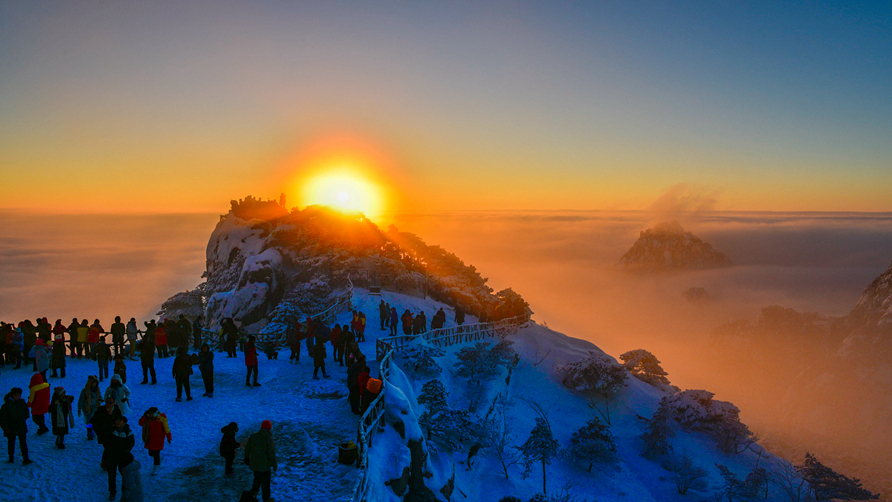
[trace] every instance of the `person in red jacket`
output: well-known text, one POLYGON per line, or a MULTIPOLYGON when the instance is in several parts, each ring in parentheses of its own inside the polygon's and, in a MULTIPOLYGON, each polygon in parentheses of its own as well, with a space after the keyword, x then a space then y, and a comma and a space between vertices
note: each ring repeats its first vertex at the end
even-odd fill
POLYGON ((257 351, 255 343, 255 337, 252 335, 248 335, 248 340, 244 347, 245 361, 247 369, 246 382, 246 386, 252 386, 251 381, 251 377, 253 372, 253 386, 257 387, 261 385, 257 382, 259 366, 257 355, 257 351))
MULTIPOLYGON (((63 325, 61 319, 57 319, 52 329, 54 348, 56 344, 61 344, 63 348, 61 352, 63 356, 65 355, 64 344, 64 334, 68 331, 67 327, 63 325)), ((74 336, 76 337, 76 332, 74 336)))
POLYGON ((32 421, 39 426, 37 434, 42 435, 49 431, 45 424, 45 415, 49 409, 51 394, 50 386, 45 380, 42 374, 36 372, 31 378, 29 389, 29 396, 27 404, 31 409, 32 421))
POLYGON ((155 344, 159 358, 167 357, 169 355, 168 346, 168 339, 166 327, 166 318, 164 322, 158 323, 154 334, 155 344))
POLYGON ((145 412, 138 422, 142 429, 142 437, 145 447, 148 451, 149 455, 154 459, 153 468, 150 475, 155 476, 161 463, 160 454, 164 447, 165 437, 169 445, 172 440, 172 436, 166 415, 160 412, 156 407, 152 407, 145 412))

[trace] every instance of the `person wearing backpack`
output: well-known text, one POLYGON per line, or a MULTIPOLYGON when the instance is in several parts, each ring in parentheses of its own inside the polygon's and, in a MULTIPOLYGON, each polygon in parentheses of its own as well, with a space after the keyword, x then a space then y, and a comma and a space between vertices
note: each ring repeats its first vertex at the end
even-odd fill
POLYGON ((274 440, 271 431, 272 423, 268 420, 263 420, 260 431, 250 435, 245 448, 245 462, 254 473, 254 478, 251 491, 255 495, 262 489, 264 502, 270 499, 271 472, 277 470, 277 461, 274 440))
POLYGON ((155 407, 150 407, 140 419, 138 423, 142 428, 142 440, 146 449, 148 450, 149 456, 153 458, 153 467, 150 475, 155 476, 161 464, 161 452, 164 447, 165 438, 169 445, 172 441, 172 435, 166 414, 162 413, 155 407))

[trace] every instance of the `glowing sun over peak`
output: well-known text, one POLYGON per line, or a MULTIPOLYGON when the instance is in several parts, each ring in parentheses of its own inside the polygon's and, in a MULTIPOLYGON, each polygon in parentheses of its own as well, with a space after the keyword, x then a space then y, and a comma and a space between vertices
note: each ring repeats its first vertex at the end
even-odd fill
POLYGON ((346 168, 328 171, 323 171, 303 182, 301 188, 302 200, 305 205, 321 204, 348 210, 358 210, 372 219, 379 215, 383 208, 383 202, 380 189, 376 184, 368 180, 360 173, 346 168))

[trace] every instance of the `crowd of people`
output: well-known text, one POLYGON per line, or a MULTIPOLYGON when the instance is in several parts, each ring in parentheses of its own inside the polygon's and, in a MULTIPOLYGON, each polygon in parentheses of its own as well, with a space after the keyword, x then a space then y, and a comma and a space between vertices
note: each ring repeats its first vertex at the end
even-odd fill
MULTIPOLYGON (((12 365, 14 370, 31 366, 32 371, 26 400, 20 387, 12 388, 6 395, 0 411, 0 424, 8 443, 9 464, 14 462, 15 445, 18 441, 23 465, 30 465, 26 435, 28 417, 38 428, 36 433, 39 437, 52 431, 57 449, 65 449, 65 436, 75 430, 75 414, 82 420, 87 440, 96 440, 103 448, 101 464, 108 476, 109 500, 115 500, 117 492, 117 474, 121 473, 122 501, 142 501, 141 465, 132 453, 136 440, 127 417, 132 414, 126 362, 139 360, 142 370, 141 386, 158 384, 154 360, 175 355, 171 370, 176 389, 176 402, 193 400, 190 378, 196 365, 201 374, 206 397, 214 397, 214 347, 227 353, 227 357, 236 357, 242 351, 246 368, 246 387, 260 387, 258 350, 275 360, 278 354, 275 343, 258 346, 255 336, 244 334, 230 317, 222 320, 218 343, 212 348, 213 340, 203 338, 201 317, 192 322, 181 314, 177 320, 145 321, 143 330, 138 329, 134 317, 125 325, 118 316, 108 332, 97 319, 92 324, 74 319, 67 327, 58 319, 53 326, 44 318, 12 324, 0 323, 0 368, 12 365), (48 378, 66 378, 66 359, 91 360, 97 362, 97 375, 89 375, 79 393, 70 394, 60 385, 51 390, 48 378), (107 380, 108 384, 103 393, 100 385, 107 380), (47 414, 51 416, 49 426, 44 422, 47 414), (198 352, 190 354, 190 344, 198 352)), ((313 363, 313 378, 331 378, 326 369, 327 345, 331 345, 332 361, 345 369, 351 412, 361 416, 380 394, 383 382, 373 377, 358 343, 366 341, 366 315, 354 309, 350 323, 330 327, 319 318, 307 317, 305 321, 291 323, 285 333, 286 344, 291 350, 290 363, 299 364, 303 346, 313 363)), ((249 493, 255 495, 262 491, 264 501, 270 498, 271 471, 277 468, 270 421, 264 421, 260 431, 251 436, 244 449, 245 462, 254 473, 254 482, 249 493)), ((161 463, 161 450, 174 439, 166 415, 153 405, 140 416, 141 440, 152 461, 151 475, 155 476, 161 463)), ((407 309, 400 320, 396 309, 382 300, 379 309, 381 330, 394 334, 401 321, 404 333, 423 333, 427 328, 424 312, 413 315, 407 309)), ((233 422, 223 428, 219 454, 225 459, 224 475, 232 475, 236 450, 241 447, 235 436, 239 427, 233 422)), ((445 314, 441 308, 431 320, 431 329, 445 325, 445 314)))

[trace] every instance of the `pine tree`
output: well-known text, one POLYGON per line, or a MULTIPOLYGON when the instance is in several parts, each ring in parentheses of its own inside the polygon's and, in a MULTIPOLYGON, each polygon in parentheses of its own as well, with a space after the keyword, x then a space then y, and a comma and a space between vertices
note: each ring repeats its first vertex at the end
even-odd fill
POLYGON ((670 383, 667 377, 668 373, 660 366, 660 362, 653 354, 646 350, 642 349, 637 349, 624 353, 619 358, 624 362, 624 366, 635 376, 644 381, 651 384, 659 382, 666 384, 670 383))
POLYGON ((588 472, 590 472, 595 462, 602 463, 615 467, 619 459, 614 439, 608 427, 595 416, 581 428, 574 433, 571 439, 571 451, 574 458, 588 463, 588 472))
POLYGON ((581 392, 588 397, 590 406, 600 413, 607 423, 611 424, 610 417, 609 404, 614 394, 624 387, 628 374, 627 370, 605 354, 591 351, 586 359, 565 365, 559 368, 564 374, 563 383, 567 387, 581 392), (605 412, 601 411, 596 404, 595 398, 602 398, 605 403, 605 412))
POLYGON ((521 478, 526 479, 531 473, 533 465, 541 462, 543 479, 543 493, 547 493, 547 487, 546 466, 550 464, 554 458, 560 458, 561 448, 559 442, 554 438, 549 422, 543 418, 537 417, 535 426, 526 442, 518 448, 522 456, 522 462, 524 465, 524 470, 521 478))
POLYGON ((440 380, 436 379, 427 382, 422 386, 422 390, 417 399, 418 403, 424 405, 428 411, 434 414, 447 408, 448 392, 440 380))
POLYGON ((675 431, 670 420, 672 411, 671 410, 668 399, 664 397, 661 401, 653 416, 647 424, 644 432, 641 437, 645 445, 645 449, 642 455, 646 458, 652 459, 658 456, 668 454, 673 450, 671 440, 675 435, 675 431))
POLYGON ((804 465, 795 467, 810 486, 817 502, 835 499, 850 500, 863 500, 878 499, 879 495, 873 493, 863 488, 861 482, 856 478, 849 478, 824 465, 813 455, 807 452, 804 465))

